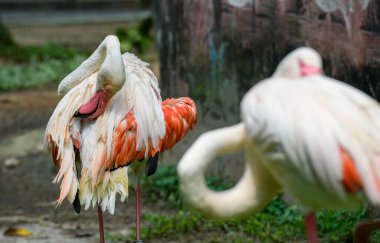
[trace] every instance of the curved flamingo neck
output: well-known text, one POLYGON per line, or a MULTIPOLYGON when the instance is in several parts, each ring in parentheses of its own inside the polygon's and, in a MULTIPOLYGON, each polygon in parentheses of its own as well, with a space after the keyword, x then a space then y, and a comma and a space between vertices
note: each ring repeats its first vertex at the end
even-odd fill
MULTIPOLYGON (((118 38, 111 35, 106 37, 103 41, 90 57, 86 60, 77 68, 62 80, 58 88, 58 95, 62 96, 69 92, 71 89, 83 81, 91 75, 98 71, 97 84, 102 83, 102 79, 113 84, 110 86, 117 86, 117 88, 121 87, 125 80, 125 74, 124 65, 120 50, 120 44, 118 38)), ((101 86, 96 88, 100 90, 101 86)))
POLYGON ((228 190, 219 192, 213 191, 208 188, 205 181, 204 173, 209 164, 218 156, 242 150, 247 144, 245 125, 241 123, 237 125, 212 131, 204 134, 197 140, 185 154, 178 165, 178 172, 180 179, 180 188, 185 199, 192 207, 205 214, 220 219, 225 219, 240 216, 260 210, 269 202, 278 191, 278 187, 266 170, 262 168, 260 163, 251 163, 252 158, 250 152, 251 148, 246 149, 247 154, 247 159, 244 174, 236 186, 228 190))

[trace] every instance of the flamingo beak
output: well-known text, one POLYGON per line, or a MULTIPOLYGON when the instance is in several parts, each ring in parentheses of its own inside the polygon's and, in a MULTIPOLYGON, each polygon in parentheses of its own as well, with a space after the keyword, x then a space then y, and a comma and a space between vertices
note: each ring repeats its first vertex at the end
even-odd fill
POLYGON ((309 65, 302 62, 300 62, 300 68, 301 76, 303 77, 311 75, 320 75, 322 73, 320 68, 316 66, 309 65))
POLYGON ((109 94, 104 90, 100 90, 95 93, 95 94, 89 101, 80 107, 78 111, 74 114, 74 117, 94 119, 101 115, 103 113, 110 98, 109 94))

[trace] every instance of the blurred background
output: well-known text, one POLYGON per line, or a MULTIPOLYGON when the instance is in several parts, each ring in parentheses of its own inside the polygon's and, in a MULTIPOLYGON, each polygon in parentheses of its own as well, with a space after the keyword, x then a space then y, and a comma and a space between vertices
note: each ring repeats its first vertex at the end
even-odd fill
MULTIPOLYGON (((380 96, 380 1, 376 0, 264 0, 48 0, 0 0, 0 242, 98 242, 98 229, 96 211, 92 210, 76 215, 67 201, 55 210, 54 203, 58 196, 59 186, 51 183, 56 171, 49 154, 45 150, 42 140, 45 126, 59 99, 56 92, 59 82, 89 56, 107 35, 112 34, 119 36, 123 52, 132 52, 150 64, 160 83, 163 100, 168 97, 189 96, 196 101, 199 116, 198 125, 182 142, 162 156, 157 174, 143 182, 143 238, 151 242, 305 242, 300 211, 286 196, 280 195, 263 211, 248 218, 221 222, 209 220, 185 207, 179 194, 175 165, 192 142, 203 132, 239 122, 239 103, 245 92, 257 82, 271 75, 279 61, 290 51, 299 46, 312 46, 323 56, 325 74, 355 86, 378 100, 380 96), (25 229, 20 234, 15 228, 25 229)), ((356 212, 325 211, 318 214, 318 226, 322 242, 350 242, 353 225, 360 219, 380 216, 377 210, 364 208, 356 212)), ((129 202, 118 205, 114 216, 105 215, 106 242, 127 242, 133 240, 134 228, 134 194, 132 189, 129 202)), ((242 154, 236 154, 217 160, 209 170, 207 180, 210 187, 221 190, 232 186, 242 173, 242 154)), ((373 238, 380 240, 378 233, 373 238)))

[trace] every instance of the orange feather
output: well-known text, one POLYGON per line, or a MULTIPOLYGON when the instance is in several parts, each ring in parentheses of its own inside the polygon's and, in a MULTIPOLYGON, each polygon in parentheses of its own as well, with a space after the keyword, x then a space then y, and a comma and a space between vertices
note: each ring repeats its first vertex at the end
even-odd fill
POLYGON ((355 164, 351 156, 342 148, 340 148, 340 153, 342 161, 343 171, 343 181, 342 181, 345 188, 348 192, 355 193, 358 189, 362 189, 362 183, 359 176, 355 166, 355 164))
MULTIPOLYGON (((152 157, 158 152, 162 152, 171 148, 181 139, 194 127, 197 121, 197 113, 194 101, 186 97, 174 99, 167 99, 162 102, 162 107, 164 115, 164 119, 166 124, 166 131, 165 136, 161 139, 157 148, 154 148, 149 140, 148 156, 152 157)), ((102 165, 94 164, 93 173, 93 177, 97 179, 96 171, 101 171, 104 164, 106 170, 110 170, 127 165, 134 161, 145 159, 145 147, 139 151, 136 150, 137 144, 136 138, 137 130, 137 124, 132 112, 129 112, 116 128, 113 137, 113 145, 110 160, 107 160, 105 151, 97 156, 101 156, 94 161, 102 160, 102 165)), ((58 149, 55 143, 52 143, 51 153, 56 166, 59 168, 61 161, 57 157, 58 149)), ((71 138, 76 149, 80 149, 80 141, 72 136, 71 138)))
MULTIPOLYGON (((166 127, 166 131, 165 136, 161 139, 157 148, 154 148, 149 140, 148 156, 152 157, 158 152, 162 152, 171 148, 193 128, 197 121, 196 107, 195 106, 194 101, 186 97, 175 99, 167 99, 162 102, 162 106, 166 127)), ((137 125, 132 112, 129 112, 121 122, 117 128, 113 137, 114 141, 113 140, 114 145, 111 154, 111 160, 114 160, 109 164, 107 164, 107 170, 113 169, 130 164, 133 161, 145 159, 145 147, 139 151, 136 151, 137 141, 136 143, 137 125)))

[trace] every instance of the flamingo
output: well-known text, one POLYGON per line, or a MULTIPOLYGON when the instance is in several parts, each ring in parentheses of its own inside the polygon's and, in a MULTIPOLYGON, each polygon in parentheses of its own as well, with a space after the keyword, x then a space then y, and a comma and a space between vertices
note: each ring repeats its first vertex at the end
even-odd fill
POLYGON ((91 56, 61 82, 58 88, 58 94, 62 97, 48 123, 45 134, 45 141, 52 154, 53 160, 59 170, 53 182, 57 183, 62 180, 60 194, 57 202, 57 206, 61 204, 66 197, 74 207, 75 211, 79 213, 83 204, 85 209, 97 206, 98 212, 100 235, 100 241, 104 243, 103 212, 107 210, 110 214, 114 214, 115 208, 116 194, 120 195, 122 202, 128 197, 128 169, 132 162, 145 160, 145 164, 140 162, 135 170, 137 174, 136 197, 136 218, 137 240, 141 241, 140 228, 140 192, 139 175, 141 171, 141 167, 146 165, 146 176, 152 175, 157 170, 158 154, 171 148, 193 128, 197 120, 195 103, 189 98, 185 97, 174 99, 168 99, 162 102, 157 80, 155 76, 146 63, 129 53, 121 54, 119 41, 116 36, 107 36, 91 56), (76 159, 82 161, 82 168, 79 175, 76 159))
MULTIPOLYGON (((362 92, 344 83, 321 74, 322 68, 321 57, 314 49, 303 47, 292 52, 283 59, 272 76, 253 86, 243 98, 241 105, 241 123, 202 134, 187 151, 179 162, 178 169, 182 194, 188 204, 201 212, 214 218, 223 219, 254 213, 262 209, 281 191, 287 191, 302 207, 308 241, 313 243, 318 241, 314 212, 323 209, 358 209, 366 200, 375 205, 380 205, 380 133, 380 106, 376 101, 362 92), (245 172, 235 187, 221 192, 211 191, 205 184, 204 171, 212 160, 218 156, 241 150, 245 151, 245 172)), ((363 224, 355 230, 355 239, 360 239, 360 233, 369 229, 375 228, 368 224, 363 224)))

